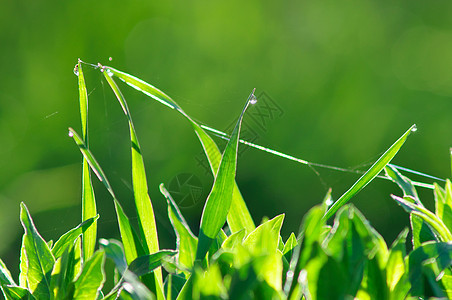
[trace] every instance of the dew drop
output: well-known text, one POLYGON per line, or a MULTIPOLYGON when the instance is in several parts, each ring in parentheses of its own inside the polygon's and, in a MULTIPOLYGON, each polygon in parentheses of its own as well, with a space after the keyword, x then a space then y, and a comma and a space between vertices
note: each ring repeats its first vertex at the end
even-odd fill
POLYGON ((254 94, 253 94, 250 100, 250 104, 254 105, 255 104, 256 104, 258 100, 257 99, 254 94))
POLYGON ((326 206, 328 206, 328 207, 332 205, 333 204, 333 200, 330 198, 328 198, 325 202, 326 206))
POLYGON ((68 135, 70 136, 68 137, 73 137, 73 132, 71 131, 69 131, 68 135))
POLYGON ((78 65, 79 64, 76 64, 73 71, 76 76, 79 76, 78 65))
POLYGON ((109 57, 108 60, 111 61, 114 59, 111 57, 109 57))
POLYGON ((411 130, 412 132, 416 132, 417 130, 417 126, 415 125, 414 124, 411 130))
POLYGON ((113 73, 110 69, 106 69, 107 74, 111 77, 113 77, 114 74, 113 73))

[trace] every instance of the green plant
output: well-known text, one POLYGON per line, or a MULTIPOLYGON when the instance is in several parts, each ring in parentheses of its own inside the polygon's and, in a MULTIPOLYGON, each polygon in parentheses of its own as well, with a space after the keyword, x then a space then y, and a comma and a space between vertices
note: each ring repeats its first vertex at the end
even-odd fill
POLYGON ((131 224, 104 173, 88 146, 88 100, 82 67, 84 63, 79 61, 75 70, 79 80, 80 107, 82 124, 82 137, 70 128, 69 133, 83 154, 82 193, 82 223, 61 237, 55 244, 45 241, 39 234, 25 205, 21 204, 21 221, 25 231, 21 253, 19 284, 15 283, 4 263, 0 261, 0 285, 6 299, 272 299, 328 299, 332 298, 385 299, 403 299, 407 297, 452 297, 452 265, 452 190, 449 180, 444 189, 434 185, 436 213, 428 211, 420 201, 413 183, 389 163, 399 150, 415 127, 408 129, 353 186, 332 205, 331 193, 327 194, 322 203, 314 207, 305 215, 298 234, 292 233, 285 242, 280 235, 284 214, 264 221, 256 227, 235 182, 237 155, 241 124, 248 106, 256 102, 253 91, 248 98, 223 153, 218 148, 212 138, 166 94, 138 78, 110 67, 96 66, 104 75, 128 119, 131 144, 133 189, 138 218, 138 230, 131 224), (141 150, 127 103, 114 79, 118 78, 137 90, 182 114, 191 124, 202 145, 211 167, 215 180, 205 204, 201 219, 198 238, 193 234, 171 195, 162 184, 159 188, 168 203, 168 215, 177 237, 176 250, 161 250, 159 246, 152 203, 149 197, 145 171, 141 150), (390 247, 357 209, 347 202, 384 170, 387 176, 402 188, 403 197, 392 196, 410 214, 413 250, 407 254, 406 241, 409 230, 405 228, 390 247), (121 237, 121 241, 100 239, 100 248, 95 252, 97 213, 90 169, 105 186, 113 198, 121 237), (107 275, 102 267, 106 258, 113 261, 116 269, 115 286, 111 291, 101 291, 107 275), (332 227, 327 224, 327 220, 336 214, 332 227), (226 222, 229 230, 222 230, 226 222))

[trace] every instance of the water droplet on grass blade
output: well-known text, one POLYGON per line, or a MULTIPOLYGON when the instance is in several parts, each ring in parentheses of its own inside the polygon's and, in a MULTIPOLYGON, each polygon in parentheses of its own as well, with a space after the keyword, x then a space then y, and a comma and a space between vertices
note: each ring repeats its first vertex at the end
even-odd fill
POLYGON ((258 100, 254 94, 251 96, 250 103, 251 104, 253 105, 256 104, 258 100))
POLYGON ((79 76, 78 65, 79 64, 76 64, 73 71, 76 76, 79 76))
POLYGON ((70 136, 68 137, 73 137, 73 132, 71 131, 69 131, 68 135, 70 136))
POLYGON ((109 57, 108 60, 111 61, 114 59, 111 57, 109 57))
POLYGON ((105 70, 110 77, 113 77, 114 74, 113 73, 110 69, 106 68, 108 69, 105 70))
POLYGON ((416 127, 415 123, 411 129, 412 132, 416 132, 417 130, 417 125, 416 127))

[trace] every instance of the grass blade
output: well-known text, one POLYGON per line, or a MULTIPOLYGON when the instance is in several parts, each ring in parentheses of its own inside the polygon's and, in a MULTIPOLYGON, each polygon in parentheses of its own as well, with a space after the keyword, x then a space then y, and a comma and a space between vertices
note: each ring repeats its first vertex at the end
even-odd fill
MULTIPOLYGON (((83 157, 82 178, 82 222, 87 220, 96 216, 97 212, 96 205, 89 167, 87 160, 83 157)), ((88 98, 81 60, 79 58, 78 64, 76 65, 78 77, 80 110, 82 129, 82 136, 87 146, 88 144, 88 98)), ((82 251, 84 260, 87 260, 94 253, 96 241, 97 227, 96 221, 88 230, 83 233, 82 238, 82 251)))
MULTIPOLYGON (((145 242, 145 250, 148 255, 159 251, 158 237, 154 213, 151 201, 148 192, 148 188, 144 164, 139 143, 128 106, 126 101, 118 87, 108 72, 103 72, 106 79, 116 96, 121 105, 128 120, 131 141, 132 163, 132 181, 135 203, 139 220, 139 226, 141 235, 145 242)), ((156 293, 159 299, 163 297, 163 285, 161 269, 157 268, 153 273, 156 283, 157 289, 156 293)))
POLYGON ((50 283, 51 277, 51 273, 55 263, 55 259, 52 253, 44 239, 40 235, 36 229, 32 219, 25 204, 21 202, 21 210, 20 217, 25 233, 23 239, 28 266, 27 279, 30 291, 37 299, 50 299, 51 295, 51 287, 50 283))
POLYGON ((192 268, 194 263, 196 250, 198 241, 196 236, 193 234, 188 225, 170 194, 166 189, 162 183, 160 186, 160 190, 167 200, 168 204, 168 215, 171 223, 175 231, 176 235, 176 244, 178 252, 178 262, 182 265, 188 269, 192 268))
POLYGON ((392 159, 395 156, 406 140, 410 133, 416 130, 416 126, 414 125, 409 129, 387 150, 371 167, 365 174, 360 177, 350 189, 346 192, 329 208, 324 217, 327 221, 336 211, 346 203, 355 195, 360 191, 380 173, 384 168, 392 159))
POLYGON ((125 214, 118 200, 117 199, 109 182, 103 171, 95 158, 84 142, 76 132, 71 128, 69 128, 69 134, 74 140, 78 146, 84 157, 87 161, 89 165, 100 181, 102 182, 113 198, 117 216, 121 237, 124 247, 126 258, 129 263, 134 260, 138 256, 137 251, 136 239, 134 236, 133 230, 131 226, 128 218, 125 214))
POLYGON ((60 257, 63 253, 67 247, 69 247, 73 244, 77 237, 87 231, 90 227, 94 225, 95 221, 98 219, 99 215, 97 215, 93 218, 91 218, 83 222, 76 227, 72 229, 59 238, 57 242, 55 244, 52 249, 53 254, 56 259, 60 257))
MULTIPOLYGON (((155 87, 134 76, 120 71, 110 67, 104 67, 106 72, 110 73, 119 78, 127 84, 137 90, 156 100, 164 105, 176 110, 184 116, 191 124, 200 141, 208 159, 212 172, 215 176, 221 161, 221 153, 213 139, 202 129, 200 125, 193 120, 189 115, 187 115, 177 103, 167 95, 155 87)), ((235 183, 233 190, 233 197, 229 214, 227 218, 228 224, 232 232, 235 232, 245 228, 248 233, 255 229, 255 225, 253 220, 236 184, 235 183)))
POLYGON ((435 215, 424 207, 420 206, 405 199, 398 197, 394 195, 391 195, 393 199, 405 209, 414 215, 421 218, 425 222, 433 229, 435 230, 439 238, 444 242, 448 242, 452 241, 452 234, 442 220, 435 215))
POLYGON ((133 189, 135 201, 139 219, 139 224, 142 228, 145 240, 150 253, 157 252, 159 249, 157 232, 152 204, 148 192, 148 188, 144 165, 141 150, 128 107, 126 101, 118 87, 112 78, 108 74, 108 72, 103 72, 107 81, 114 92, 123 109, 128 120, 131 140, 132 160, 132 173, 133 189))
POLYGON ((231 138, 226 147, 211 191, 207 199, 202 215, 196 255, 196 260, 203 260, 211 244, 216 237, 226 221, 227 216, 231 205, 235 181, 238 143, 242 120, 245 112, 254 96, 253 91, 250 95, 244 107, 233 131, 231 138))

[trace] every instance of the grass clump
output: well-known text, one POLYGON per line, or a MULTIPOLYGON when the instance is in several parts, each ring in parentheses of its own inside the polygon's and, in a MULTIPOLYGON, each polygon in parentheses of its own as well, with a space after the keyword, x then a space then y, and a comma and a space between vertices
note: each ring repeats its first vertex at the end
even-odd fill
POLYGON ((133 190, 139 225, 137 230, 131 223, 110 185, 106 175, 90 150, 88 143, 88 100, 82 67, 84 63, 79 61, 76 67, 79 83, 82 134, 78 135, 72 128, 68 130, 83 155, 82 190, 82 223, 62 236, 57 242, 45 241, 38 232, 25 205, 22 202, 20 219, 25 231, 21 251, 20 273, 18 283, 12 278, 5 264, 0 259, 0 286, 6 299, 291 299, 394 299, 438 297, 452 297, 452 185, 448 179, 444 188, 434 184, 435 213, 426 209, 419 198, 414 183, 389 163, 403 145, 415 126, 408 129, 349 190, 333 203, 330 193, 304 216, 299 230, 284 241, 280 233, 285 215, 279 215, 256 226, 235 181, 237 154, 241 125, 248 107, 256 102, 253 91, 247 99, 223 154, 208 133, 167 95, 153 86, 134 76, 106 66, 96 66, 103 74, 121 106, 128 121, 131 145, 133 190), (160 249, 152 202, 149 197, 145 169, 138 139, 127 103, 116 82, 116 78, 183 115, 191 124, 206 154, 215 180, 204 206, 199 227, 199 237, 194 235, 172 197, 163 184, 159 188, 167 201, 168 216, 176 234, 176 250, 160 249), (410 229, 404 229, 390 247, 354 205, 348 204, 349 200, 384 170, 386 177, 396 183, 402 190, 402 196, 392 196, 410 216, 410 229), (99 240, 99 249, 95 250, 97 213, 91 174, 95 174, 111 194, 116 211, 121 240, 99 240), (106 258, 115 264, 115 274, 105 274, 104 265, 106 258), (108 291, 102 288, 107 277, 113 278, 115 287, 108 291), (411 251, 407 252, 407 238, 411 231, 411 251), (334 215, 334 221, 331 226, 326 223, 334 215), (229 230, 223 230, 226 223, 229 230))

